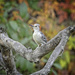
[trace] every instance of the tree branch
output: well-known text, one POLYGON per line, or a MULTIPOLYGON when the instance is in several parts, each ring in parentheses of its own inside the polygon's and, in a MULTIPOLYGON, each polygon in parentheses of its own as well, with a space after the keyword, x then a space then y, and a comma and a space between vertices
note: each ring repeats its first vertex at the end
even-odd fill
MULTIPOLYGON (((0 61, 1 65, 5 70, 7 74, 8 75, 23 75, 19 73, 16 69, 16 68, 13 56, 12 51, 13 50, 9 47, 4 46, 6 45, 0 45, 0 50, 1 48, 0 52, 1 51, 0 57, 0 61)), ((7 37, 8 37, 4 30, 1 28, 0 33, 4 32, 2 33, 7 37)), ((0 42, 2 43, 1 40, 0 42)))
POLYGON ((52 66, 54 62, 61 52, 64 51, 64 48, 69 37, 69 35, 64 33, 62 34, 62 38, 60 42, 56 48, 55 48, 47 62, 43 69, 32 74, 30 75, 47 75, 49 73, 52 66))
POLYGON ((5 70, 6 69, 5 66, 2 56, 1 52, 0 55, 0 65, 2 68, 1 69, 5 70))
POLYGON ((71 26, 67 28, 60 32, 61 33, 62 31, 62 35, 61 40, 57 47, 55 48, 47 62, 43 69, 42 69, 39 71, 35 72, 29 75, 48 75, 48 73, 49 73, 52 66, 54 62, 62 51, 64 51, 64 48, 68 40, 69 36, 72 32, 75 32, 75 25, 73 26, 71 26))
MULTIPOLYGON (((9 48, 9 47, 14 50, 26 59, 33 62, 38 62, 40 59, 42 57, 54 49, 59 43, 62 37, 62 34, 64 31, 67 32, 67 28, 65 29, 61 31, 53 38, 49 41, 48 40, 47 44, 41 45, 43 46, 38 47, 34 50, 30 49, 28 49, 20 43, 11 39, 7 36, 4 34, 2 30, 0 30, 0 44, 5 46, 9 48)), ((71 28, 70 31, 72 28, 73 27, 74 29, 75 26, 73 26, 71 27, 67 27, 70 28, 71 28)))
MULTIPOLYGON (((32 74, 30 75, 36 75, 40 74, 40 75, 44 74, 44 75, 48 73, 49 72, 51 67, 53 64, 53 63, 59 55, 62 50, 63 50, 68 39, 70 33, 75 32, 75 24, 74 26, 70 26, 65 29, 61 31, 53 38, 45 44, 41 46, 36 48, 35 50, 29 49, 28 49, 20 43, 9 38, 5 32, 4 33, 3 29, 0 29, 0 43, 3 47, 5 49, 9 49, 7 51, 10 53, 7 55, 5 55, 9 57, 8 55, 12 56, 10 55, 12 55, 12 52, 10 51, 14 50, 19 54, 25 58, 26 59, 33 62, 38 62, 40 59, 42 57, 54 49, 55 49, 49 59, 47 63, 43 69, 32 74)), ((13 61, 14 59, 12 57, 11 56, 12 59, 13 61)), ((11 62, 10 64, 12 65, 11 62)), ((5 61, 5 58, 4 59, 5 61)))
POLYGON ((33 51, 32 49, 28 49, 20 43, 11 39, 7 36, 1 31, 0 36, 0 44, 7 47, 12 49, 13 50, 14 50, 26 59, 30 61, 37 62, 38 62, 40 58, 46 54, 51 51, 57 46, 61 39, 61 36, 62 32, 59 32, 58 35, 57 34, 54 38, 47 42, 48 43, 43 45, 39 47, 38 47, 33 51))
POLYGON ((16 69, 16 68, 13 56, 12 52, 13 51, 8 48, 4 46, 0 46, 2 47, 1 50, 2 56, 5 66, 6 69, 5 70, 7 74, 8 75, 23 75, 19 73, 16 69))

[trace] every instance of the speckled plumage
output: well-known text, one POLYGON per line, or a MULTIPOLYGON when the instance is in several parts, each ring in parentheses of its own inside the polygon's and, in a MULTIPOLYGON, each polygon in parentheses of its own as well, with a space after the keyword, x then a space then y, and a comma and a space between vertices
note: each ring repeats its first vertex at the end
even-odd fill
POLYGON ((39 29, 39 24, 34 24, 33 28, 34 32, 33 35, 33 39, 37 44, 39 47, 42 43, 43 44, 47 43, 47 40, 45 36, 39 29))

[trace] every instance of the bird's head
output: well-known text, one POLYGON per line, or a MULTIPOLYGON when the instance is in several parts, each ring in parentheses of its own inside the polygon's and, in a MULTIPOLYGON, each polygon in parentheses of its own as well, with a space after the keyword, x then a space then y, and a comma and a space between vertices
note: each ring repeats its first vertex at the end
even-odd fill
POLYGON ((33 24, 35 25, 29 25, 34 28, 32 29, 35 31, 39 31, 39 26, 41 25, 37 24, 33 24))

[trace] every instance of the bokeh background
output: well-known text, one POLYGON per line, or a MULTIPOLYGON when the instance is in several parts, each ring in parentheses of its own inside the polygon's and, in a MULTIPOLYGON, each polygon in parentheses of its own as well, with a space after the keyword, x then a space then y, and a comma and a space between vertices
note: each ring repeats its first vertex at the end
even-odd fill
MULTIPOLYGON (((52 39, 60 30, 62 30, 67 27, 71 25, 75 25, 75 0, 0 0, 0 27, 1 27, 5 28, 10 38, 12 38, 14 40, 18 41, 24 45, 28 48, 32 48, 34 50, 37 46, 35 42, 33 41, 32 36, 33 31, 29 24, 33 24, 38 23, 40 24, 40 30, 44 33, 48 40, 52 39)), ((62 56, 57 58, 57 59, 54 63, 49 74, 50 75, 75 75, 75 36, 73 35, 71 36, 70 36, 69 40, 66 45, 65 50, 62 56)), ((13 51, 14 57, 15 55, 15 60, 16 66, 19 72, 20 72, 24 75, 29 75, 29 74, 39 70, 42 68, 43 68, 47 61, 50 56, 51 52, 43 57, 40 62, 39 66, 26 60, 18 54, 13 51)), ((2 70, 0 70, 0 75, 2 74, 6 75, 4 71, 2 70)))

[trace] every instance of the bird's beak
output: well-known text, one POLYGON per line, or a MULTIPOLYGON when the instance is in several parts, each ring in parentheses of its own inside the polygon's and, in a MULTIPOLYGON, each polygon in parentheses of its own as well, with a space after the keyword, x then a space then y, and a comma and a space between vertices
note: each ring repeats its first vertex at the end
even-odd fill
POLYGON ((34 26, 30 24, 31 27, 35 27, 34 26))

